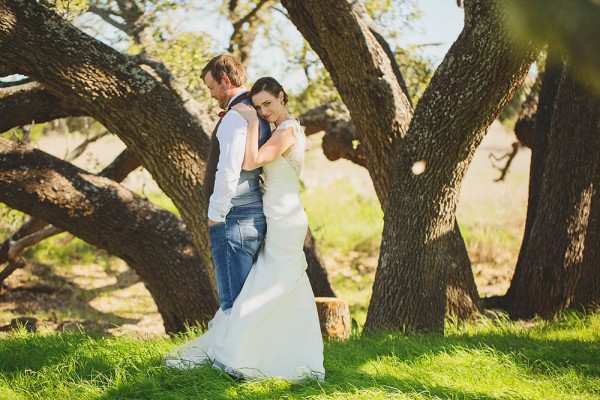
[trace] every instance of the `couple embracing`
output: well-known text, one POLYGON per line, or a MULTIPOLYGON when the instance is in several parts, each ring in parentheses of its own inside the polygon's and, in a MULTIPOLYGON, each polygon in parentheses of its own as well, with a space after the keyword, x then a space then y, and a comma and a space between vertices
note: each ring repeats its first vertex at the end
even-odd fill
POLYGON ((307 265, 303 249, 308 223, 299 195, 299 177, 303 165, 306 137, 298 121, 291 116, 286 107, 287 95, 279 83, 270 76, 258 79, 249 92, 245 87, 247 77, 243 65, 233 54, 225 53, 212 59, 202 71, 202 78, 220 107, 226 110, 213 132, 204 183, 208 207, 208 220, 212 253, 215 265, 220 307, 203 335, 173 350, 165 356, 165 363, 171 367, 187 369, 207 362, 237 378, 248 379, 279 377, 295 380, 308 378, 324 379, 323 346, 314 297, 306 272, 307 265), (264 175, 263 194, 259 182, 261 171, 264 175), (275 128, 271 133, 271 123, 275 128))

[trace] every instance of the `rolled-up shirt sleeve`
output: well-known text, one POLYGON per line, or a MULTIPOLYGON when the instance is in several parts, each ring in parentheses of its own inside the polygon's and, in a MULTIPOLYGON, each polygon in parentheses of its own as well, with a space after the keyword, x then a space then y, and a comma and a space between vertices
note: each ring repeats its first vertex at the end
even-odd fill
POLYGON ((208 218, 213 221, 219 222, 223 222, 232 205, 231 200, 235 196, 239 180, 245 152, 246 139, 247 133, 247 122, 237 111, 233 110, 228 112, 223 118, 216 133, 219 144, 220 153, 215 176, 214 189, 209 201, 208 214, 208 218))

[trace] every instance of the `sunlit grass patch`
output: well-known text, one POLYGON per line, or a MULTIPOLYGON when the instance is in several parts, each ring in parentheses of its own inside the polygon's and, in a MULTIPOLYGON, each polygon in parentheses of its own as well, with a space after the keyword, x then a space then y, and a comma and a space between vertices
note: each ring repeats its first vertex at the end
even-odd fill
POLYGON ((74 266, 79 265, 86 265, 97 261, 108 262, 102 259, 109 256, 99 250, 94 246, 76 237, 72 237, 69 233, 62 233, 53 237, 47 239, 34 246, 29 248, 25 251, 24 255, 29 258, 32 262, 51 265, 55 268, 64 268, 69 269, 74 266))
POLYGON ((145 196, 148 200, 158 206, 179 216, 180 215, 179 211, 176 207, 171 199, 165 194, 161 191, 162 192, 151 192, 145 196))
POLYGON ((279 379, 239 383, 206 365, 187 371, 172 370, 161 365, 161 358, 166 352, 197 334, 182 335, 172 339, 143 339, 139 337, 99 337, 80 332, 29 334, 23 331, 1 337, 0 342, 0 393, 9 399, 192 399, 366 399, 432 399, 436 398, 499 399, 592 399, 600 397, 600 365, 596 361, 600 356, 600 311, 586 314, 569 313, 557 322, 535 320, 527 324, 512 322, 505 318, 485 319, 469 324, 448 324, 445 335, 406 336, 395 332, 364 335, 353 334, 347 341, 325 343, 325 366, 327 375, 324 382, 309 381, 294 383, 279 379))
POLYGON ((377 199, 359 194, 351 183, 346 180, 340 180, 327 187, 318 187, 306 190, 301 194, 303 203, 309 219, 309 224, 322 252, 327 253, 334 251, 346 253, 352 251, 371 252, 379 248, 383 226, 383 213, 377 199))

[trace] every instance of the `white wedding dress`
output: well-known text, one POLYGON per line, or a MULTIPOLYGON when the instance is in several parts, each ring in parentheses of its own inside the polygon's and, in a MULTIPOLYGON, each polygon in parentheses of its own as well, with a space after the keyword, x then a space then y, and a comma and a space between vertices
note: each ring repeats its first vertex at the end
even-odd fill
POLYGON ((265 176, 263 206, 267 224, 267 232, 264 244, 233 307, 225 313, 220 308, 203 335, 171 351, 163 358, 167 366, 184 369, 207 362, 222 366, 229 373, 249 379, 276 377, 298 380, 308 377, 324 379, 323 356, 323 345, 313 291, 305 271, 307 266, 303 246, 308 226, 308 221, 299 197, 299 177, 303 162, 306 140, 302 127, 296 120, 285 120, 278 128, 292 128, 297 141, 285 157, 279 157, 263 167, 265 176))

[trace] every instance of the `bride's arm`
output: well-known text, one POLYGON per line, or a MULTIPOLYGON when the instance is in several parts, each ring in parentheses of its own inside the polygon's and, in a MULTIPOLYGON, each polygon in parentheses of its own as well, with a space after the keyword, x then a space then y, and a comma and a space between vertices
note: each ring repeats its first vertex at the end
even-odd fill
POLYGON ((258 149, 259 133, 259 121, 255 109, 244 104, 238 104, 232 108, 239 112, 248 122, 248 132, 246 142, 245 154, 242 169, 247 170, 253 170, 266 164, 283 154, 294 144, 296 140, 291 128, 278 129, 274 132, 269 140, 262 146, 258 149))

